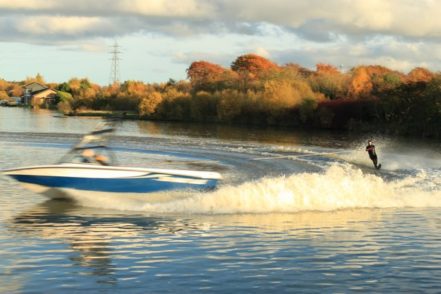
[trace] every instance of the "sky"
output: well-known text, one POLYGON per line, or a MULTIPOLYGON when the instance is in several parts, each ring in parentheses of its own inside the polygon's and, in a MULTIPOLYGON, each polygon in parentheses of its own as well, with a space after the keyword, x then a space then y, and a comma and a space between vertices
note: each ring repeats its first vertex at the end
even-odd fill
POLYGON ((268 58, 278 64, 295 63, 308 68, 314 68, 316 63, 327 63, 335 65, 344 71, 358 65, 378 64, 404 72, 420 66, 436 71, 441 70, 441 0, 100 0, 0 0, 0 77, 9 81, 18 81, 40 74, 49 82, 64 82, 74 77, 87 78, 96 83, 105 85, 111 82, 112 45, 117 41, 119 48, 119 76, 121 81, 136 80, 147 82, 165 82, 171 79, 180 80, 186 78, 186 70, 193 61, 205 60, 227 67, 241 54, 255 53, 268 58))

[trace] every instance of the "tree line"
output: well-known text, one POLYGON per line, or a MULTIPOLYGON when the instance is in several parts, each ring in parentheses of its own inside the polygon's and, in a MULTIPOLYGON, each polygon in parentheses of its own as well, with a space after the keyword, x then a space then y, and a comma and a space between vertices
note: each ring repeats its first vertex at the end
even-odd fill
POLYGON ((293 63, 279 65, 266 58, 253 54, 247 54, 235 58, 229 69, 207 61, 194 61, 187 70, 188 80, 178 81, 170 80, 165 83, 146 83, 139 81, 127 81, 107 86, 100 86, 85 79, 74 78, 66 82, 58 84, 47 84, 40 75, 19 83, 0 81, 0 98, 12 95, 16 96, 20 94, 21 86, 32 81, 37 81, 59 91, 55 107, 67 114, 74 114, 90 110, 125 111, 133 113, 141 119, 228 123, 233 124, 244 124, 290 126, 306 128, 338 129, 360 131, 377 131, 396 134, 441 138, 441 74, 419 67, 412 70, 407 74, 376 65, 358 66, 344 72, 334 66, 327 64, 317 64, 314 71, 293 63))

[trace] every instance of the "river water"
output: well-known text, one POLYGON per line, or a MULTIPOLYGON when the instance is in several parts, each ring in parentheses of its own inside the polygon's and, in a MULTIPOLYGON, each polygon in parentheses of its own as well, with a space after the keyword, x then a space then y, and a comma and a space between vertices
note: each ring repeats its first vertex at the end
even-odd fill
MULTIPOLYGON (((333 134, 195 124, 159 123, 132 121, 123 121, 111 142, 122 165, 143 167, 178 168, 219 171, 224 177, 218 188, 212 192, 186 193, 163 203, 122 199, 94 199, 81 203, 51 200, 24 190, 11 179, 0 175, 0 293, 77 293, 81 291, 108 293, 209 293, 360 292, 438 292, 441 281, 441 144, 437 142, 411 142, 382 136, 333 134), (374 169, 364 150, 366 141, 373 136, 383 167, 379 172, 374 169)), ((55 163, 84 133, 93 129, 100 119, 94 118, 64 117, 49 111, 34 111, 18 108, 0 108, 0 169, 22 166, 55 163)))

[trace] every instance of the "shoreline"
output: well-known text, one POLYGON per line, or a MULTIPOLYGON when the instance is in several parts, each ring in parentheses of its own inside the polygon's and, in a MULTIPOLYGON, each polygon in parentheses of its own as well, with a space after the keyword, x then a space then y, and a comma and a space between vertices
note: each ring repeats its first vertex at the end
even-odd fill
MULTIPOLYGON (((142 117, 138 113, 131 111, 90 110, 81 110, 76 112, 64 113, 56 109, 49 109, 43 108, 39 109, 17 106, 16 108, 20 108, 32 110, 48 110, 58 114, 57 117, 84 117, 107 118, 113 118, 130 121, 143 121, 147 122, 187 124, 195 125, 200 124, 208 124, 212 126, 248 128, 259 129, 269 129, 306 132, 320 132, 334 134, 354 134, 378 137, 383 136, 389 136, 406 139, 410 138, 427 140, 437 142, 439 139, 435 137, 425 136, 417 134, 397 132, 394 126, 388 126, 380 123, 370 124, 361 121, 357 122, 353 125, 344 127, 332 127, 328 128, 309 125, 281 124, 269 124, 264 122, 260 123, 252 122, 233 122, 211 121, 181 120, 162 119, 142 117)), ((5 108, 12 108, 5 106, 5 108)))
POLYGON ((146 121, 162 123, 200 124, 209 124, 215 126, 246 127, 265 129, 266 128, 285 130, 305 131, 306 132, 310 131, 331 133, 366 134, 377 136, 383 136, 385 135, 400 138, 416 138, 432 141, 437 141, 437 137, 419 136, 415 134, 405 134, 398 132, 394 132, 394 127, 392 126, 388 127, 379 123, 374 125, 370 125, 363 122, 358 122, 359 126, 342 128, 326 128, 313 126, 281 124, 255 123, 237 123, 217 121, 205 121, 183 120, 175 120, 144 118, 135 112, 125 111, 86 110, 73 113, 64 114, 58 110, 54 110, 65 116, 74 117, 90 117, 117 118, 123 120, 129 120, 146 121))

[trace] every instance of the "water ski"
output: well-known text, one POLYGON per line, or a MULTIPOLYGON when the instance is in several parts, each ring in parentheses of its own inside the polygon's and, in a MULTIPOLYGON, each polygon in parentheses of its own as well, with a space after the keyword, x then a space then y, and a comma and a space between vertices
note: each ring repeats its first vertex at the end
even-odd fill
POLYGON ((382 168, 380 167, 383 165, 379 164, 376 166, 377 171, 378 170, 382 168))

